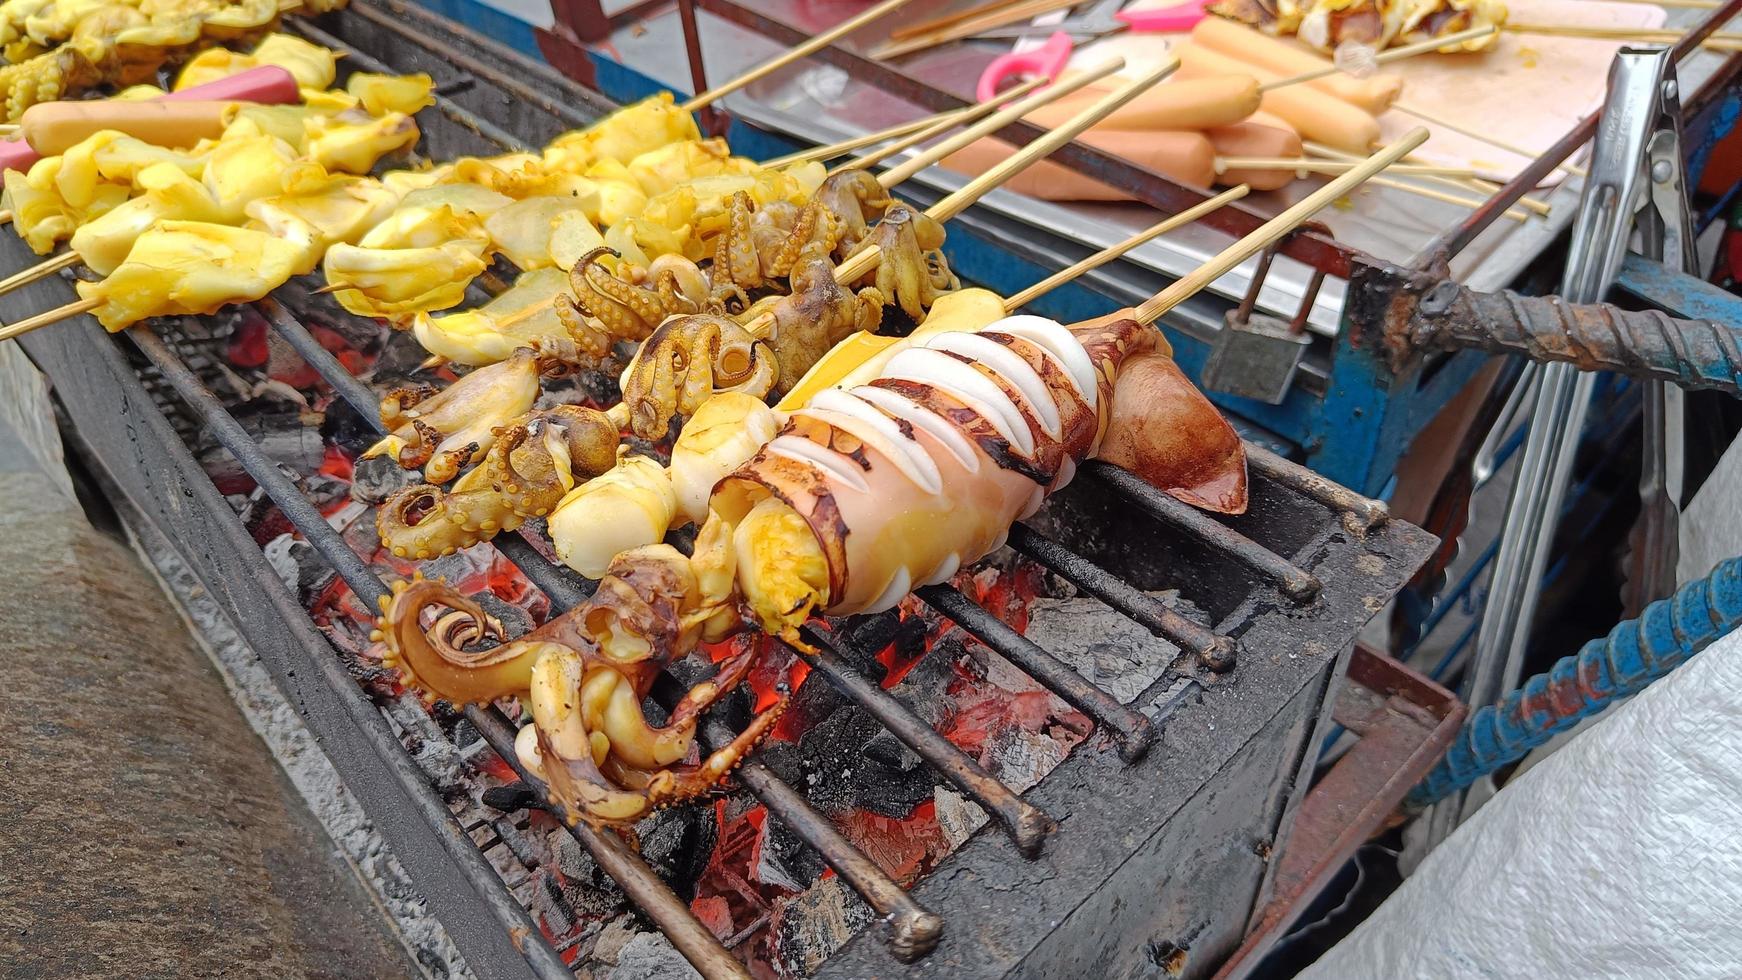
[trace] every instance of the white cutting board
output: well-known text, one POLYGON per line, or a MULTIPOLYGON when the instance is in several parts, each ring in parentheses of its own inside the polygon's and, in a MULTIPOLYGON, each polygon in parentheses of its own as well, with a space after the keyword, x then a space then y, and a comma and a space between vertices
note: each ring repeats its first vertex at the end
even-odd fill
MULTIPOLYGON (((1605 97, 1609 64, 1624 41, 1504 33, 1493 47, 1481 53, 1458 55, 1424 54, 1381 67, 1405 80, 1401 102, 1459 126, 1485 133, 1505 143, 1541 153, 1585 116, 1600 108, 1605 97)), ((1445 166, 1473 168, 1497 179, 1508 179, 1529 161, 1523 157, 1400 112, 1388 111, 1380 117, 1382 132, 1387 140, 1422 124, 1433 134, 1416 155, 1424 161, 1445 166)), ((1508 0, 1511 22, 1578 26, 1661 27, 1667 18, 1663 9, 1653 5, 1592 0, 1508 0)), ((1115 55, 1125 57, 1128 67, 1120 74, 1136 76, 1164 56, 1171 36, 1123 33, 1082 46, 1073 53, 1071 68, 1085 68, 1115 55)), ((1128 9, 1174 6, 1179 0, 1136 0, 1128 9)))

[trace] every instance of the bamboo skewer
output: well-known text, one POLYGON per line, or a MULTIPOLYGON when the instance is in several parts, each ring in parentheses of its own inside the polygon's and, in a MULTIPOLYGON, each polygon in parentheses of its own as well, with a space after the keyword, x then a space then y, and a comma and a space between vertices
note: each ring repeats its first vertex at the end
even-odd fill
POLYGON ((67 251, 4 278, 0 280, 0 296, 59 271, 77 264, 83 260, 76 251, 67 251))
POLYGON ((10 340, 29 332, 93 310, 102 304, 102 300, 92 298, 78 300, 48 311, 34 315, 18 322, 0 327, 0 342, 10 340))
POLYGON ((681 110, 692 112, 706 106, 828 46, 860 28, 893 12, 906 4, 910 0, 885 0, 875 6, 823 33, 744 73, 729 81, 691 98, 680 105, 681 110))
POLYGON ((820 145, 763 161, 762 165, 771 169, 814 160, 825 160, 846 154, 854 150, 888 140, 905 136, 944 120, 959 117, 974 107, 967 107, 924 117, 832 144, 820 145))
MULTIPOLYGON (((1318 159, 1310 157, 1285 158, 1229 156, 1215 158, 1215 171, 1220 174, 1228 170, 1243 169, 1297 171, 1301 173, 1339 174, 1359 164, 1358 158, 1355 162, 1332 159, 1318 159)), ((1476 172, 1472 169, 1431 165, 1396 164, 1388 172, 1401 175, 1459 177, 1473 176, 1476 172)))
MULTIPOLYGON (((1174 71, 1179 65, 1171 56, 1165 64, 1103 97, 1041 138, 1023 147, 1017 152, 927 209, 926 215, 942 224, 971 205, 986 193, 1087 130, 1174 71)), ((880 249, 873 245, 851 255, 835 269, 835 280, 844 285, 857 281, 877 266, 881 258, 880 249)), ((772 314, 766 313, 745 324, 750 333, 757 338, 765 337, 775 321, 772 314)))
POLYGON ((22 124, 12 123, 7 124, 0 124, 0 138, 9 138, 18 134, 22 128, 22 124))
MULTIPOLYGON (((869 52, 867 57, 880 61, 889 60, 954 41, 965 39, 986 30, 1010 26, 1023 21, 1078 5, 1084 0, 1029 0, 969 19, 964 19, 924 34, 912 34, 900 39, 893 38, 869 52)), ((1047 34, 1047 28, 1037 27, 1036 34, 1047 34)))
POLYGON ((1063 284, 1118 258, 1135 248, 1167 232, 1191 223, 1207 214, 1247 195, 1249 191, 1247 185, 1241 184, 1229 189, 1186 210, 1165 219, 1054 274, 1006 299, 1005 312, 1013 312, 1063 284))
MULTIPOLYGON (((1388 49, 1373 56, 1374 63, 1383 64, 1442 49, 1449 46, 1491 35, 1499 30, 1498 24, 1485 27, 1473 28, 1436 38, 1388 49)), ((1342 73, 1343 69, 1333 64, 1320 69, 1264 83, 1259 88, 1260 93, 1287 86, 1307 82, 1342 73)))
MULTIPOLYGON (((1500 188, 1496 183, 1474 177, 1459 179, 1427 176, 1422 180, 1462 190, 1473 190, 1485 196, 1490 196, 1500 188)), ((1358 162, 1361 158, 1338 149, 1309 141, 1304 141, 1303 149, 1318 156, 1345 162, 1358 162)), ((1553 211, 1550 205, 1536 198, 1522 197, 1516 204, 1545 217, 1553 211)), ((1413 155, 1405 161, 1417 158, 1413 155)))
MULTIPOLYGON (((1539 154, 1445 119, 1415 107, 1396 102, 1389 108, 1405 113, 1430 124, 1435 125, 1528 159, 1535 159, 1539 154)), ((1563 160, 1556 168, 1575 176, 1582 177, 1588 175, 1586 170, 1563 160)))
POLYGON ((998 94, 990 101, 969 107, 956 118, 939 122, 843 164, 830 173, 851 169, 866 169, 897 153, 927 141, 957 126, 979 119, 1005 103, 1028 94, 1047 84, 1049 80, 1044 78, 1035 78, 998 94))
MULTIPOLYGON (((1507 23, 1503 29, 1509 33, 1532 35, 1630 41, 1673 42, 1680 39, 1685 32, 1674 28, 1642 28, 1619 26, 1533 24, 1528 23, 1507 23)), ((1701 43, 1708 49, 1729 52, 1742 51, 1742 32, 1715 32, 1701 43)))
POLYGON ((13 218, 13 212, 8 209, 6 210, 0 210, 0 226, 11 222, 13 218))
MULTIPOLYGON (((1368 183, 1409 193, 1428 199, 1456 205, 1467 209, 1474 210, 1482 205, 1484 199, 1468 197, 1436 190, 1407 182, 1383 177, 1369 178, 1368 183)), ((1528 220, 1529 214, 1516 208, 1509 208, 1502 214, 1509 219, 1521 222, 1528 220)))
MULTIPOLYGON (((889 170, 879 178, 884 187, 892 187, 947 156, 1027 115, 1037 108, 1080 89, 1094 81, 1115 73, 1124 67, 1123 58, 1113 58, 1079 75, 1068 78, 1041 91, 1029 95, 889 170)), ((1177 67, 1178 62, 1170 57, 1168 67, 1156 77, 1163 77, 1177 67)))
POLYGON ((1136 308, 1132 317, 1142 324, 1152 324, 1168 311, 1205 288, 1250 257, 1294 231, 1298 226, 1422 144, 1429 136, 1425 129, 1417 127, 1370 156, 1359 166, 1335 178, 1241 239, 1136 308))
POLYGON ((965 22, 995 15, 1015 7, 1032 5, 1036 0, 990 0, 992 1, 956 13, 900 28, 890 32, 891 40, 901 40, 934 33, 965 22))

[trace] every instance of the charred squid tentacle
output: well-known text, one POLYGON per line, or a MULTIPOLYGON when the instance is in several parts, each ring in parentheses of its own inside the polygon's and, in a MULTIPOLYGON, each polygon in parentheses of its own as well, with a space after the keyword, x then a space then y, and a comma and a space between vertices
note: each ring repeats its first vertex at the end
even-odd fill
POLYGON ((384 665, 399 670, 406 684, 432 699, 444 699, 456 704, 483 704, 527 691, 540 645, 522 641, 480 650, 467 650, 461 645, 501 639, 501 626, 471 600, 440 580, 426 580, 419 575, 410 582, 394 582, 391 596, 381 597, 381 616, 372 638, 385 644, 384 665), (427 611, 439 614, 436 627, 426 633, 420 622, 427 611))
POLYGON ((716 282, 728 282, 747 290, 763 286, 764 278, 752 231, 753 202, 747 192, 740 191, 733 194, 727 205, 727 222, 716 243, 713 273, 716 282))
POLYGON ((773 351, 752 336, 743 325, 722 316, 701 314, 670 319, 649 337, 621 380, 623 404, 629 408, 632 431, 646 440, 663 438, 674 415, 688 417, 714 392, 739 391, 762 397, 774 388, 779 373, 773 351))

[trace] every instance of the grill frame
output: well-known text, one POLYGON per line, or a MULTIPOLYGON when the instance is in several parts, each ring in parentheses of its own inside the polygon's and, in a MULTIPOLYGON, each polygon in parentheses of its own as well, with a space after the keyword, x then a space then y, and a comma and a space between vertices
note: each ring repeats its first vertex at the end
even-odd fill
MULTIPOLYGON (((479 976, 568 976, 569 972, 443 802, 407 755, 385 717, 362 695, 338 657, 270 567, 147 391, 116 340, 82 317, 23 339, 29 353, 52 379, 67 414, 107 473, 138 508, 174 541, 213 596, 256 646, 278 683, 365 807, 479 976)), ((1394 593, 1432 546, 1428 535, 1392 521, 1370 530, 1369 502, 1328 491, 1297 466, 1256 456, 1254 474, 1277 490, 1322 505, 1325 529, 1311 536, 1312 574, 1329 567, 1340 577, 1377 547, 1395 552, 1370 577, 1370 591, 1358 594, 1338 579, 1317 601, 1345 626, 1365 619, 1376 596, 1394 593)), ((900 891, 873 867, 859 867, 855 884, 890 920, 895 953, 861 935, 825 967, 825 975, 858 975, 858 962, 880 971, 897 967, 899 953, 920 954, 940 923, 914 896, 900 891)), ((1247 700, 1276 709, 1262 721, 1300 748, 1326 723, 1329 692, 1353 641, 1353 628, 1312 657, 1305 673, 1259 691, 1246 684, 1247 700)), ((465 71, 467 105, 445 104, 437 110, 450 125, 425 127, 438 153, 477 152, 505 133, 482 119, 504 96, 503 75, 465 71)), ((1305 792, 1311 757, 1302 749, 1242 787, 1263 799, 1255 834, 1278 838, 1305 792)), ((1110 749, 1079 748, 1031 797, 1043 798, 1048 784, 1105 785, 1109 773, 1128 785, 1179 760, 1182 747, 1169 744, 1164 730, 1161 755, 1128 769, 1110 749)), ((1197 963, 1232 944, 1267 885, 1259 867, 1248 883, 1218 895, 1219 934, 1194 939, 1197 963)), ((917 969, 943 975, 1001 975, 979 944, 995 938, 985 922, 917 969)), ((502 547, 562 609, 588 592, 587 583, 539 561, 529 545, 506 539, 502 547)), ((404 44, 388 49, 391 70, 426 70, 454 44, 475 43, 473 58, 502 56, 490 43, 451 24, 450 36, 418 55, 404 44)), ((647 908, 646 887, 658 882, 612 838, 581 839, 647 908)), ((347 13, 292 29, 329 44, 366 30, 409 39, 401 24, 347 13)), ((1202 696, 1213 677, 1149 694, 1163 701, 1153 720, 1216 717, 1202 696)), ((1250 629, 1265 617, 1272 634, 1298 639, 1304 630, 1287 626, 1310 596, 1286 596, 1255 580, 1252 591, 1275 604, 1264 616, 1227 618, 1250 629)), ((57 276, 0 300, 0 319, 57 305, 71 296, 65 280, 57 276)), ((957 855, 978 848, 980 867, 1033 876, 1039 867, 1017 858, 995 830, 977 834, 957 855)), ((1261 548, 1255 557, 1218 522, 1208 522, 1233 564, 1286 572, 1289 561, 1261 548)), ((275 299, 258 304, 280 335, 321 367, 305 328, 275 299)), ((1006 820, 1024 852, 1040 849, 1043 813, 1016 799, 1006 820)), ((692 935, 699 925, 685 907, 653 915, 681 948, 680 932, 690 931, 694 956, 706 961, 719 945, 692 935)), ((1046 862, 1073 864, 1085 846, 1102 844, 1089 833, 1048 836, 1046 862)), ((825 821, 806 837, 840 869, 863 855, 828 844, 825 821)), ((467 713, 491 744, 503 749, 506 722, 498 713, 467 713)), ((580 93, 577 87, 544 68, 513 84, 580 93)), ((912 717, 895 699, 869 689, 858 696, 863 705, 912 717)), ((347 376, 335 389, 360 409, 374 405, 368 391, 347 376)), ((17 265, 27 260, 23 244, 8 237, 0 257, 17 265)), ((785 788, 758 778, 750 787, 767 802, 785 788)), ((410 23, 438 20, 391 3, 387 8, 410 23)), ((354 52, 352 66, 383 71, 381 60, 354 52)), ((853 672, 865 651, 849 652, 838 671, 853 672)), ((787 800, 788 812, 816 817, 802 801, 787 800)), ((1073 807, 1054 806, 1053 812, 1083 826, 1073 807)), ((854 684, 846 673, 821 670, 839 686, 854 684)), ((1069 948, 1107 949, 1110 944, 1083 940, 1069 948)), ((150 355, 152 337, 130 339, 150 355)), ((598 99, 576 94, 589 108, 605 108, 598 99)), ((1242 683, 1256 672, 1235 670, 1242 683)))

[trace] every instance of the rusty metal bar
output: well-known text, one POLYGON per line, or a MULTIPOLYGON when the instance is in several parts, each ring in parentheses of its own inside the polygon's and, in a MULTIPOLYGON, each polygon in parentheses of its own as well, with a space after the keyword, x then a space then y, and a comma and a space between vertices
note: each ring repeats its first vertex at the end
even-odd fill
POLYGON ((1152 745, 1156 732, 1149 720, 1085 679, 1071 667, 950 586, 935 585, 914 590, 920 598, 1014 664, 1067 703, 1081 711, 1105 730, 1114 733, 1120 756, 1128 763, 1140 760, 1152 745))
POLYGON ((883 726, 1002 824, 1023 856, 1036 857, 1054 824, 1047 814, 1023 800, 886 691, 855 669, 834 650, 834 640, 809 627, 801 628, 803 644, 789 645, 790 650, 843 694, 879 721, 883 726))
POLYGON ((1174 643, 1195 655, 1200 663, 1212 671, 1225 672, 1235 665, 1238 653, 1237 643, 1233 638, 1219 635, 1184 616, 1161 601, 1023 524, 1012 526, 1008 543, 1015 550, 1036 561, 1145 627, 1154 635, 1174 643))
MULTIPOLYGON (((704 977, 751 979, 751 974, 720 942, 681 899, 629 849, 620 836, 583 823, 567 824, 569 833, 587 849, 607 875, 617 882, 631 902, 650 916, 673 945, 704 977)), ((499 709, 469 706, 464 713, 500 758, 529 786, 548 799, 548 787, 522 765, 514 748, 516 730, 499 709)))
POLYGON ((1632 377, 1665 381, 1689 389, 1714 389, 1742 397, 1742 330, 1709 320, 1676 319, 1656 310, 1629 311, 1604 303, 1574 304, 1556 296, 1523 296, 1512 292, 1482 293, 1433 275, 1414 273, 1381 263, 1362 261, 1355 266, 1348 321, 1362 342, 1379 341, 1395 364, 1405 364, 1425 351, 1469 349, 1520 354, 1533 361, 1569 363, 1584 371, 1606 370, 1632 377))
MULTIPOLYGON (((924 908, 806 802, 804 798, 758 761, 748 760, 736 770, 737 779, 774 815, 811 847, 891 926, 890 947, 894 957, 903 962, 914 962, 932 951, 941 937, 945 920, 924 908)), ((716 719, 711 718, 703 724, 704 751, 730 742, 734 734, 716 719)))
POLYGON ((1276 583, 1284 595, 1298 603, 1310 602, 1322 589, 1322 583, 1314 576, 1242 534, 1214 520, 1206 514, 1151 486, 1126 470, 1100 461, 1089 461, 1084 468, 1125 495, 1151 515, 1188 533, 1276 583))
MULTIPOLYGON (((318 551, 326 558, 359 598, 372 604, 389 591, 273 460, 269 457, 192 371, 148 328, 125 332, 161 376, 318 551)), ((446 819, 441 836, 446 850, 502 926, 514 938, 535 972, 544 978, 571 978, 571 973, 474 843, 440 801, 431 799, 446 819)), ((414 765, 408 756, 401 755, 404 765, 414 765)), ((426 775, 418 784, 428 788, 426 775)))
MULTIPOLYGON (((1047 158, 1081 174, 1126 190, 1135 200, 1173 215, 1211 199, 1212 193, 1186 187, 1112 154, 1073 140, 1047 158)), ((834 44, 814 56, 844 70, 850 77, 873 85, 890 94, 938 112, 967 107, 972 103, 834 44)), ((1334 276, 1345 277, 1356 250, 1325 236, 1309 232, 1290 237, 1278 251, 1334 276)), ((786 46, 806 41, 808 35, 735 0, 686 0, 717 16, 768 37, 786 46)), ((1199 219, 1200 223, 1238 237, 1257 229, 1266 219, 1236 204, 1223 207, 1199 219)), ((1026 122, 1016 122, 994 135, 1018 147, 1039 140, 1047 131, 1026 122)))
POLYGON ((1366 497, 1325 478, 1305 467, 1292 462, 1266 448, 1247 441, 1245 447, 1248 466, 1278 484, 1287 487, 1342 513, 1362 532, 1382 525, 1390 519, 1389 509, 1384 502, 1366 497))

